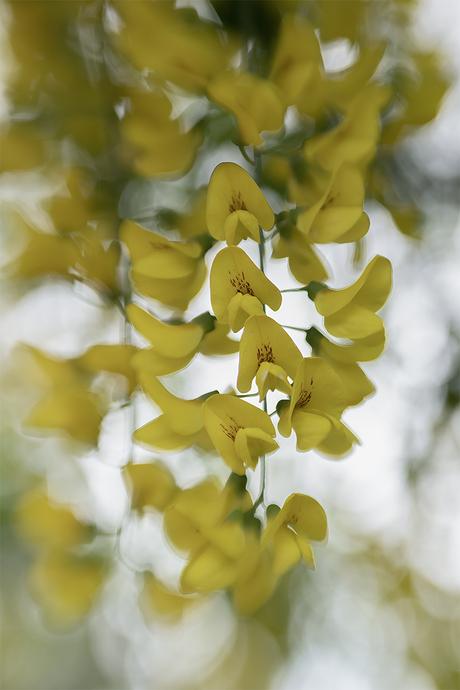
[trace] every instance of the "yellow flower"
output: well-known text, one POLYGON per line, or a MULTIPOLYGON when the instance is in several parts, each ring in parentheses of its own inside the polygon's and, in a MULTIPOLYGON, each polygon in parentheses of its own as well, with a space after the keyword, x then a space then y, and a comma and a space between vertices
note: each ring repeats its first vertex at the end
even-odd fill
POLYGON ((134 464, 130 462, 123 469, 123 478, 128 489, 131 499, 131 508, 142 514, 151 509, 157 510, 163 512, 168 506, 172 504, 178 490, 171 472, 163 465, 159 462, 134 464))
POLYGON ((134 167, 137 173, 145 177, 163 177, 171 175, 185 174, 192 166, 195 160, 198 148, 203 143, 203 132, 198 126, 184 133, 179 119, 171 119, 172 105, 164 93, 150 92, 145 93, 130 93, 131 110, 121 122, 121 130, 123 135, 132 148, 134 155, 134 167))
POLYGON ((178 622, 183 616, 185 611, 191 606, 195 605, 200 601, 198 597, 185 596, 178 592, 168 587, 150 572, 144 570, 143 575, 144 580, 139 600, 140 609, 148 622, 152 617, 157 618, 159 617, 166 622, 178 622))
POLYGON ((164 413, 160 416, 136 430, 133 436, 135 442, 163 450, 182 450, 190 447, 199 440, 203 427, 203 422, 201 413, 202 399, 184 400, 173 395, 164 387, 156 377, 149 372, 143 370, 139 375, 139 381, 143 390, 164 413))
POLYGON ((132 366, 138 370, 146 370, 158 377, 176 372, 188 365, 194 357, 207 333, 213 329, 214 319, 209 315, 203 315, 190 323, 170 324, 162 321, 150 314, 134 303, 129 303, 126 308, 126 313, 133 327, 150 343, 151 347, 140 350, 132 359, 132 366))
MULTIPOLYGON (((28 412, 22 424, 27 428, 49 430, 53 432, 62 432, 81 442, 96 444, 103 416, 100 411, 103 407, 100 397, 88 390, 92 377, 86 373, 74 360, 59 360, 47 356, 35 348, 28 346, 22 349, 31 355, 35 366, 30 373, 36 379, 39 386, 45 389, 46 395, 28 412)), ((26 370, 29 376, 29 369, 26 362, 26 370)))
POLYGON ((227 465, 237 474, 242 475, 245 471, 245 465, 252 469, 256 467, 260 456, 274 452, 279 447, 274 438, 276 432, 268 415, 262 410, 232 395, 219 395, 211 396, 203 405, 202 412, 205 427, 213 443, 227 465))
POLYGON ((218 321, 225 324, 229 323, 234 332, 239 331, 243 326, 247 318, 254 314, 263 314, 262 304, 266 304, 275 312, 281 305, 282 298, 279 290, 251 260, 243 250, 237 247, 227 247, 220 251, 216 256, 212 265, 210 276, 211 304, 218 321))
POLYGON ((115 5, 123 20, 124 27, 119 37, 122 50, 131 59, 138 70, 146 68, 153 70, 155 77, 165 81, 170 81, 185 89, 195 92, 203 92, 209 80, 212 76, 226 67, 228 59, 239 48, 233 40, 222 41, 217 30, 211 25, 200 20, 196 13, 189 8, 176 9, 172 0, 160 2, 151 2, 147 0, 139 0, 135 2, 116 0, 115 5))
POLYGON ((281 94, 275 84, 254 74, 247 72, 238 72, 234 70, 227 70, 216 75, 208 84, 208 93, 211 98, 231 111, 237 119, 239 135, 243 144, 257 146, 263 143, 261 132, 278 130, 284 123, 284 109, 281 100, 281 94))
POLYGON ((365 166, 374 158, 377 144, 380 135, 379 118, 379 113, 387 104, 391 96, 391 90, 384 85, 369 84, 359 93, 350 106, 344 118, 335 127, 330 130, 306 140, 303 147, 303 153, 308 163, 315 163, 332 172, 343 162, 347 162, 361 168, 365 166))
POLYGON ((240 241, 249 237, 259 243, 259 225, 265 230, 270 230, 274 223, 274 215, 263 194, 254 180, 243 168, 233 163, 221 163, 214 170, 210 179, 207 200, 206 219, 209 232, 216 240, 226 240, 228 245, 237 245, 240 241))
POLYGON ((54 548, 41 554, 33 564, 29 576, 29 585, 32 594, 43 608, 46 622, 52 626, 60 628, 74 625, 87 615, 93 606, 104 579, 104 559, 92 555, 78 556, 69 551, 58 548, 54 548))
POLYGON ((295 105, 301 113, 315 118, 322 112, 324 95, 323 65, 319 43, 313 26, 302 18, 292 13, 286 13, 283 19, 275 50, 270 76, 270 80, 280 88, 283 94, 286 106, 295 105))
POLYGON ((239 341, 228 338, 228 334, 231 328, 228 325, 216 323, 213 331, 207 332, 198 347, 198 352, 206 356, 224 356, 237 353, 239 350, 239 341))
POLYGON ((390 262, 387 258, 377 255, 369 263, 359 278, 350 287, 339 290, 328 289, 317 292, 314 298, 315 306, 318 312, 325 317, 324 324, 329 333, 337 337, 353 339, 364 338, 383 331, 383 321, 375 313, 384 305, 391 289, 392 274, 390 262))
POLYGON ((286 404, 281 410, 278 428, 281 435, 288 437, 293 427, 297 437, 297 449, 303 452, 315 449, 327 455, 342 455, 348 452, 357 440, 353 433, 339 420, 346 406, 346 397, 344 387, 338 375, 329 364, 320 358, 312 357, 303 359, 295 375, 290 404, 286 404))
POLYGON ((311 192, 308 187, 305 188, 306 194, 300 203, 308 204, 309 208, 299 214, 297 221, 297 227, 306 234, 312 243, 328 243, 334 241, 353 227, 362 216, 365 193, 363 176, 356 167, 343 162, 331 175, 326 188, 318 193, 311 192))
POLYGON ((302 359, 302 354, 293 341, 279 324, 265 315, 253 316, 248 319, 240 342, 240 360, 237 386, 239 391, 244 393, 249 391, 255 376, 259 392, 260 400, 264 399, 269 390, 280 390, 289 395, 292 389, 287 377, 293 378, 302 359))
POLYGON ((89 541, 94 535, 93 527, 78 520, 68 508, 53 503, 46 494, 40 491, 34 490, 22 496, 15 510, 15 520, 16 526, 24 540, 42 547, 73 547, 89 541))
POLYGON ((315 563, 310 541, 325 542, 328 534, 326 514, 320 504, 314 499, 309 496, 295 493, 290 495, 286 500, 281 510, 276 511, 277 506, 269 506, 267 511, 268 519, 267 525, 262 535, 262 549, 266 549, 272 541, 274 556, 273 570, 279 578, 302 559, 309 569, 315 570, 315 563))
POLYGON ((363 399, 374 392, 374 387, 357 363, 357 361, 369 361, 380 356, 385 344, 385 336, 384 331, 380 331, 368 337, 355 341, 351 344, 343 346, 331 342, 313 326, 307 333, 307 340, 312 346, 313 354, 322 358, 328 362, 339 375, 345 388, 347 399, 347 407, 359 404, 363 399))
POLYGON ((273 240, 273 249, 272 258, 277 259, 288 257, 290 271, 296 280, 304 285, 308 284, 311 281, 322 281, 328 278, 328 273, 323 264, 322 259, 311 245, 308 237, 296 227, 293 223, 286 219, 281 228, 278 224, 279 233, 273 240))
POLYGON ((25 246, 19 254, 8 263, 4 269, 6 274, 14 278, 27 279, 43 276, 58 275, 69 278, 80 258, 80 252, 77 244, 73 238, 37 231, 16 215, 14 221, 15 228, 25 239, 25 246))
POLYGON ((197 242, 171 241, 160 235, 145 229, 131 221, 123 221, 120 230, 120 237, 127 246, 130 253, 132 263, 131 276, 135 287, 139 292, 167 305, 185 311, 189 302, 201 289, 206 273, 202 246, 197 242))
POLYGON ((76 364, 82 367, 92 374, 96 374, 101 371, 105 371, 123 376, 127 380, 128 386, 127 392, 129 396, 133 392, 137 385, 137 381, 136 372, 132 364, 133 357, 138 351, 137 347, 127 345, 105 344, 99 344, 91 347, 75 360, 76 364))
POLYGON ((208 479, 190 488, 176 494, 173 504, 165 510, 164 519, 164 526, 166 534, 173 547, 182 552, 190 552, 198 549, 210 542, 219 545, 227 553, 232 554, 239 551, 241 542, 240 531, 233 526, 237 523, 229 523, 220 529, 229 514, 237 509, 245 511, 250 509, 252 505, 252 500, 246 489, 246 477, 231 475, 223 490, 215 480, 208 479), (229 543, 225 545, 225 534, 228 535, 229 543))

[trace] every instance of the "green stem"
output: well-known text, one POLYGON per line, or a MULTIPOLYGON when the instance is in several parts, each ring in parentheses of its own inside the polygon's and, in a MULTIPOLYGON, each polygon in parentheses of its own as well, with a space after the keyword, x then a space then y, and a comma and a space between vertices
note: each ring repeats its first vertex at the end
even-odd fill
POLYGON ((239 146, 239 149, 241 153, 245 159, 247 161, 252 165, 254 166, 255 165, 255 161, 251 159, 245 150, 243 146, 239 146))

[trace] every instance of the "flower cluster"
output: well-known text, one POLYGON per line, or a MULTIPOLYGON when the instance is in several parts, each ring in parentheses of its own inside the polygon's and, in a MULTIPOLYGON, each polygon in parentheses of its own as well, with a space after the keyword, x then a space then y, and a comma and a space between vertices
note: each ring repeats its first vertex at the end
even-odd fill
MULTIPOLYGON (((341 417, 375 390, 359 364, 379 358, 386 344, 381 310, 391 292, 391 264, 385 256, 366 256, 366 234, 372 231, 368 198, 384 206, 402 231, 415 236, 419 211, 392 175, 395 145, 407 133, 433 119, 448 85, 437 69, 436 55, 392 44, 401 64, 412 62, 415 74, 396 79, 387 66, 384 38, 364 27, 372 26, 372 2, 357 3, 351 16, 342 3, 314 0, 306 13, 303 2, 234 3, 211 0, 218 20, 203 19, 193 8, 177 8, 172 0, 113 0, 109 2, 10 2, 10 41, 15 62, 6 91, 16 115, 1 137, 2 169, 9 176, 38 169, 47 183, 40 215, 24 218, 15 210, 11 215, 12 235, 22 242, 6 265, 8 276, 31 289, 46 279, 93 296, 102 313, 117 314, 124 334, 116 344, 102 332, 78 356, 58 357, 31 346, 19 348, 21 375, 41 391, 29 406, 23 425, 28 434, 56 434, 76 447, 98 449, 106 415, 135 408, 141 393, 161 412, 143 425, 131 422, 129 451, 117 471, 126 494, 128 522, 154 510, 162 519, 167 542, 185 561, 178 583, 162 582, 157 572, 139 565, 142 611, 175 620, 211 592, 228 591, 239 614, 252 616, 273 594, 281 577, 300 562, 314 570, 313 544, 327 541, 326 513, 314 498, 296 492, 267 506, 266 465, 293 431, 298 452, 315 451, 328 458, 343 458, 359 441, 341 417), (217 382, 218 390, 200 390, 192 400, 176 396, 170 378, 198 360, 238 354, 233 381, 217 382), (169 464, 168 453, 189 453, 218 462, 220 480, 209 474, 192 486, 169 464), (322 58, 323 43, 343 38, 355 45, 355 62, 345 70, 326 71, 322 58), (290 291, 313 304, 324 328, 299 320, 286 327, 277 316, 290 300, 290 291), (320 246, 336 244, 346 269, 362 269, 348 287, 338 287, 320 246), (290 270, 290 285, 276 285, 273 267, 284 260, 290 270), (195 298, 205 289, 212 312, 197 313, 195 298), (347 264, 347 245, 355 247, 353 266, 347 264), (139 461, 136 446, 155 454, 139 461)), ((121 537, 125 522, 110 536, 57 504, 41 488, 20 500, 14 515, 22 537, 38 549, 32 570, 32 590, 53 619, 74 622, 87 614, 114 559, 101 544, 111 538, 122 563, 121 537)), ((407 27, 409 14, 399 9, 398 20, 407 27)))

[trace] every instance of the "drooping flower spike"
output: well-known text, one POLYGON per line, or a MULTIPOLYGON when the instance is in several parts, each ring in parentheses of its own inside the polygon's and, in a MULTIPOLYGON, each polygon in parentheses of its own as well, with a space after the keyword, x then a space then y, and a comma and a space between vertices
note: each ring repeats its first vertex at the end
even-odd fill
POLYGON ((206 215, 208 229, 211 235, 217 240, 226 241, 228 245, 238 245, 240 241, 249 237, 259 243, 259 225, 265 230, 270 230, 274 223, 274 215, 267 201, 255 181, 245 170, 235 163, 221 163, 214 170, 211 176, 208 189, 206 215))
POLYGON ((240 331, 248 317, 255 314, 263 314, 262 304, 267 304, 274 312, 281 306, 282 296, 279 290, 251 260, 243 250, 237 247, 227 247, 220 251, 215 257, 210 274, 211 303, 215 316, 220 323, 229 323, 234 332, 240 331))
POLYGON ((327 362, 317 357, 310 357, 302 360, 295 375, 290 403, 281 408, 278 429, 281 435, 289 437, 293 428, 297 437, 297 450, 302 451, 308 451, 315 448, 326 455, 339 456, 346 454, 358 440, 354 435, 339 419, 346 406, 346 396, 344 386, 338 375, 327 362))
POLYGON ((240 359, 237 386, 240 392, 245 393, 249 391, 255 376, 259 392, 260 400, 264 399, 268 391, 277 389, 289 395, 291 394, 292 388, 287 377, 294 378, 298 367, 302 360, 302 354, 285 330, 274 320, 265 315, 251 317, 247 320, 240 344, 240 359))

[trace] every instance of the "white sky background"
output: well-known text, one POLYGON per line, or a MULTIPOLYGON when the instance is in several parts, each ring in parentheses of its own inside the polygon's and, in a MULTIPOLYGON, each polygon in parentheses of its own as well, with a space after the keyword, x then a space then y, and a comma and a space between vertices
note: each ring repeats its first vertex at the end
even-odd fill
MULTIPOLYGON (((372 534, 388 548, 409 543, 412 563, 427 579, 449 590, 459 588, 460 577, 458 499, 460 484, 455 458, 460 444, 459 423, 455 443, 435 450, 437 470, 430 473, 420 491, 416 522, 406 487, 404 460, 410 451, 421 458, 429 446, 429 428, 440 407, 439 391, 450 371, 453 347, 446 332, 447 316, 460 328, 460 237, 457 229, 448 240, 442 224, 454 225, 453 212, 443 208, 431 220, 422 245, 401 236, 383 211, 372 206, 366 260, 379 253, 389 257, 394 268, 394 289, 383 312, 390 348, 379 361, 364 366, 378 393, 356 408, 345 411, 344 420, 363 442, 348 458, 334 462, 315 453, 300 454, 295 451, 295 437, 279 439, 281 450, 268 458, 267 503, 282 503, 293 490, 314 496, 325 508, 329 519, 331 549, 317 550, 317 580, 324 578, 324 596, 334 596, 334 615, 340 635, 352 638, 348 648, 310 641, 301 655, 277 678, 277 689, 338 690, 432 690, 432 681, 414 667, 405 666, 404 632, 398 631, 398 621, 377 607, 370 594, 359 611, 357 590, 341 590, 341 572, 334 572, 334 549, 347 551, 346 532, 372 534), (381 668, 391 660, 395 667, 382 679, 381 668), (383 654, 380 635, 393 641, 383 654)), ((203 649, 208 649, 209 659, 220 646, 228 645, 233 623, 224 601, 212 602, 199 618, 189 618, 180 633, 158 624, 147 634, 135 607, 130 579, 121 572, 103 613, 92 621, 92 636, 105 671, 114 678, 127 673, 132 688, 141 688, 153 674, 156 687, 174 688, 194 673, 192 664, 204 664, 203 649), (168 651, 172 648, 182 663, 174 663, 168 651), (118 658, 113 651, 121 646, 126 652, 118 658)), ((100 332, 100 310, 81 300, 67 287, 46 285, 10 305, 8 291, 4 289, 3 346, 6 353, 17 341, 25 341, 57 355, 76 355, 100 332)), ((89 484, 92 500, 79 507, 90 512, 97 502, 97 517, 106 530, 115 529, 125 507, 125 494, 118 468, 127 460, 126 421, 119 411, 108 416, 100 450, 73 462, 64 459, 61 467, 46 460, 48 452, 63 453, 55 441, 42 442, 41 460, 51 471, 50 486, 62 500, 78 501, 80 470, 89 484)), ((459 6, 449 0, 422 0, 417 36, 422 47, 441 45, 457 81, 436 123, 424 127, 414 142, 420 162, 446 177, 458 168, 460 153, 459 120, 459 6)), ((236 385, 238 357, 212 360, 199 356, 185 373, 165 379, 173 392, 192 398, 212 389, 236 385)), ((173 581, 181 562, 173 556, 157 561, 166 550, 155 519, 130 527, 124 540, 127 558, 142 567, 151 562, 160 576, 173 581)), ((283 308, 273 316, 281 323, 309 327, 313 322, 322 325, 305 293, 283 295, 283 308)), ((210 463, 217 474, 227 475, 221 461, 205 461, 188 452, 171 456, 170 463, 182 483, 190 485, 206 472, 210 463)), ((339 245, 323 248, 333 268, 334 288, 351 284, 361 271, 351 271, 351 248, 339 245)), ((267 276, 282 289, 295 284, 282 261, 268 264, 267 276)), ((211 307, 205 290, 191 305, 189 312, 192 317, 211 307)), ((105 341, 117 342, 120 323, 108 316, 105 341)), ((141 403, 137 412, 139 425, 155 416, 152 407, 141 403)), ((299 333, 289 331, 306 357, 311 352, 299 333)), ((257 261, 257 247, 245 242, 244 249, 257 261)), ((251 484, 253 495, 258 495, 258 472, 251 484)), ((139 449, 134 452, 137 459, 153 456, 139 449)), ((236 152, 227 159, 244 164, 236 152)), ((203 171, 203 183, 209 178, 209 170, 203 171)), ((219 247, 208 253, 209 262, 219 247)), ((269 397, 269 413, 275 406, 269 397)))

